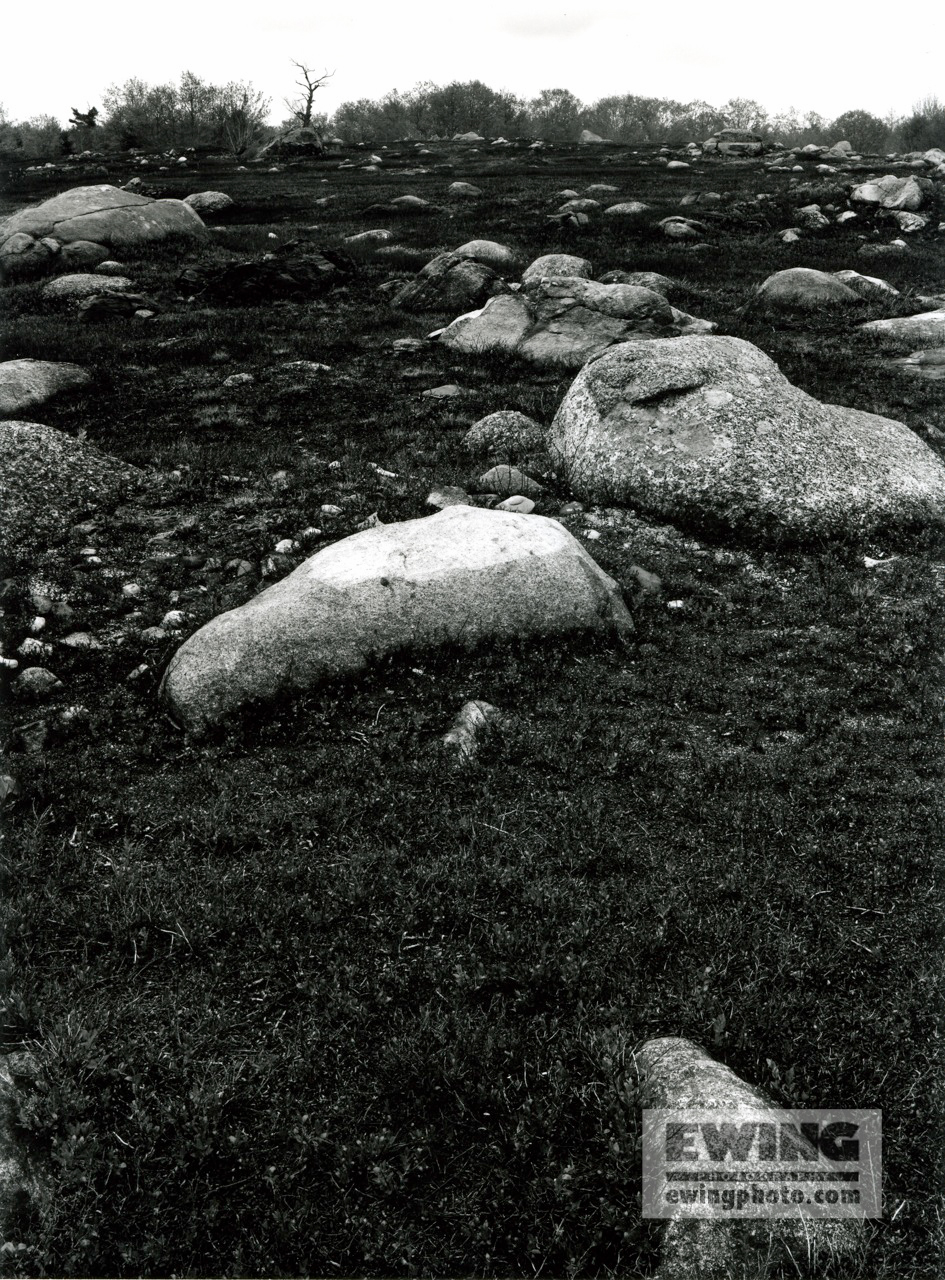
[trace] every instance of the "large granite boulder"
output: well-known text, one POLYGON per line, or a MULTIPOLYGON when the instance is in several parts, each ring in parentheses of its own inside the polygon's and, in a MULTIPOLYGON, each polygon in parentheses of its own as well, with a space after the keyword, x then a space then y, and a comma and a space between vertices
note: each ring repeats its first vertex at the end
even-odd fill
POLYGON ((820 402, 789 383, 772 360, 752 344, 733 337, 691 337, 624 342, 587 365, 573 382, 549 430, 549 451, 580 498, 631 503, 670 520, 745 533, 774 543, 945 524, 945 467, 935 453, 903 424, 860 410, 820 402))
POLYGON ((0 272, 8 278, 29 277, 60 266, 64 269, 78 265, 93 265, 109 256, 109 250, 124 249, 173 237, 197 238, 207 231, 197 212, 181 200, 154 199, 109 185, 76 187, 33 207, 18 211, 0 223, 0 272), (80 244, 82 249, 69 249, 80 244))
POLYGON ((28 359, 19 359, 0 363, 0 416, 7 417, 20 414, 45 403, 56 395, 88 384, 92 378, 86 369, 74 363, 28 359))
POLYGON ((207 231, 198 214, 181 200, 154 199, 107 185, 74 188, 35 207, 16 212, 0 224, 0 244, 14 234, 26 234, 38 239, 48 236, 63 244, 81 240, 116 248, 126 248, 175 236, 198 237, 207 231))
POLYGON ((144 479, 142 472, 61 431, 35 422, 1 421, 0 426, 0 552, 7 561, 32 556, 63 536, 73 522, 96 510, 112 508, 144 479))
POLYGON ((459 317, 437 335, 445 346, 471 355, 494 351, 512 352, 539 366, 576 369, 614 344, 642 334, 677 335, 686 332, 712 330, 711 322, 700 321, 672 307, 663 294, 641 286, 620 283, 604 284, 574 276, 532 276, 519 293, 492 299, 482 310, 459 317))
POLYGON ((578 630, 628 631, 633 625, 617 587, 557 520, 456 505, 428 517, 373 528, 344 539, 313 555, 291 574, 238 609, 220 615, 192 636, 175 654, 162 681, 162 693, 174 716, 191 731, 199 732, 246 703, 307 689, 330 677, 358 671, 385 654, 445 643, 469 646, 500 638, 553 635, 578 630))

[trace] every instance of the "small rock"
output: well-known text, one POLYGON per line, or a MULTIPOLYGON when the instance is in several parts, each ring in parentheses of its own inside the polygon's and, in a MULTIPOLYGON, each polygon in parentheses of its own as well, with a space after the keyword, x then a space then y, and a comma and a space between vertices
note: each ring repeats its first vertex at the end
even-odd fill
POLYGON ((101 642, 88 632, 79 631, 70 634, 64 637, 60 643, 67 647, 78 650, 87 650, 100 649, 103 647, 101 642))
POLYGON ((629 567, 629 574, 636 582, 640 592, 645 595, 658 595, 662 590, 662 581, 659 576, 634 564, 629 567))
POLYGON ((14 799, 20 792, 19 784, 17 780, 13 775, 7 774, 0 774, 0 805, 6 804, 14 799))
POLYGON ((529 498, 523 495, 516 494, 509 497, 496 505, 496 510, 510 511, 525 515, 530 514, 535 510, 535 503, 529 498))
POLYGON ((373 528, 382 526, 383 524, 379 517, 377 512, 373 512, 362 521, 355 525, 355 530, 359 532, 373 528))
POLYGON ((41 697, 62 686, 62 682, 51 672, 42 667, 34 666, 23 669, 13 682, 13 687, 18 694, 24 694, 41 697))
POLYGON ((458 486, 452 486, 446 485, 432 490, 426 499, 426 505, 439 509, 454 505, 469 505, 469 495, 464 489, 458 486))
POLYGON ((481 739, 492 729, 500 725, 504 719, 501 712, 493 705, 481 700, 466 702, 458 713, 450 729, 441 741, 445 747, 455 750, 461 760, 469 760, 477 753, 481 739))
POLYGON ((30 630, 31 634, 36 635, 40 634, 46 627, 46 618, 42 616, 35 616, 30 625, 30 630))
POLYGON ((274 549, 275 553, 284 555, 289 554, 299 549, 297 542, 290 538, 285 538, 280 540, 276 545, 274 549))
POLYGON ((163 642, 169 638, 168 632, 159 626, 153 626, 144 629, 141 633, 140 639, 147 644, 155 644, 163 642))
POLYGON ((181 627, 185 624, 186 616, 182 610, 169 610, 161 620, 160 627, 167 630, 173 630, 181 627))
POLYGON ((140 584, 132 582, 124 584, 121 589, 121 593, 123 597, 131 599, 138 599, 143 593, 143 589, 140 584))
POLYGON ((425 398, 450 398, 460 396, 464 393, 457 384, 445 384, 435 388, 429 389, 421 394, 425 398))
POLYGON ((243 372, 231 375, 226 378, 223 382, 223 387, 230 388, 254 383, 255 380, 252 374, 243 372))
POLYGON ((17 649, 17 653, 24 659, 47 659, 51 657, 53 652, 53 646, 31 636, 24 639, 17 649))
POLYGON ((491 492, 506 495, 523 495, 529 497, 538 497, 543 492, 543 488, 539 483, 516 468, 504 463, 492 468, 479 477, 477 483, 480 492, 491 492))
POLYGON ((344 514, 342 508, 334 504, 323 504, 320 508, 321 514, 331 517, 337 517, 344 514))
POLYGON ((147 663, 142 663, 128 674, 126 680, 130 682, 138 680, 149 672, 150 668, 147 663))

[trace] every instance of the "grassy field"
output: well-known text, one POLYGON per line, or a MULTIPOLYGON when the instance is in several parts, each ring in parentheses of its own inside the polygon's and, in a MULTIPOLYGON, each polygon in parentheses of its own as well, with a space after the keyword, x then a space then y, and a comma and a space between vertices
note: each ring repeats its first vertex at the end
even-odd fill
MULTIPOLYGON (((656 1266, 659 1234, 641 1215, 634 1047, 650 1035, 688 1035, 783 1105, 883 1108, 885 1217, 870 1225, 869 1278, 933 1278, 942 1266, 942 706, 944 545, 930 536, 905 546, 837 544, 767 551, 649 522, 644 513, 598 511, 566 520, 632 602, 636 631, 625 645, 583 639, 407 654, 193 741, 175 730, 155 698, 162 671, 181 638, 146 643, 140 633, 177 607, 188 634, 375 513, 386 522, 421 516, 433 485, 466 483, 490 465, 463 452, 463 432, 488 411, 514 407, 548 424, 572 379, 507 360, 461 361, 437 346, 400 354, 391 340, 425 334, 452 317, 394 312, 377 286, 474 236, 503 240, 523 253, 580 252, 596 269, 658 270, 687 286, 679 305, 758 345, 811 394, 903 420, 941 452, 945 436, 945 382, 919 383, 891 368, 850 318, 827 314, 776 324, 749 305, 753 287, 779 267, 858 268, 887 279, 907 297, 857 319, 913 310, 911 295, 945 290, 943 237, 916 240, 904 257, 865 265, 848 230, 784 246, 769 233, 792 224, 791 176, 732 161, 681 177, 640 161, 558 154, 549 163, 468 161, 422 175, 340 173, 335 166, 144 175, 159 195, 225 189, 237 207, 207 248, 170 247, 126 259, 137 288, 162 303, 153 321, 84 325, 40 299, 40 282, 7 288, 5 356, 73 360, 94 372, 94 384, 35 415, 149 471, 142 495, 37 559, 4 566, 3 652, 15 652, 35 612, 29 590, 51 583, 74 610, 69 626, 100 638, 100 650, 56 649, 50 663, 65 688, 42 707, 4 700, 5 759, 21 790, 8 813, 2 909, 8 946, 7 1051, 30 1050, 13 1123, 55 1187, 46 1209, 25 1208, 3 1263, 10 1274, 80 1276, 636 1276, 656 1266), (334 246, 348 233, 386 224, 398 233, 397 253, 363 254, 350 284, 316 302, 215 310, 174 296, 181 267, 261 254, 280 242, 334 246), (558 189, 606 181, 657 210, 641 227, 567 235, 543 225, 558 189), (436 747, 462 702, 492 701, 511 719, 465 771, 436 747), (667 243, 653 227, 695 183, 726 196, 701 254, 667 243), (409 191, 444 204, 443 212, 398 223, 360 216, 366 206, 409 191), (454 177, 477 182, 484 197, 454 208, 443 197, 454 177), (660 575, 662 594, 637 594, 632 565, 660 575), (315 527, 296 556, 273 555, 275 542, 315 527), (451 381, 465 394, 439 403, 419 393, 451 381), (281 367, 300 359, 330 366, 314 374, 281 367), (90 570, 75 553, 88 543, 103 562, 90 570)), ((0 212, 62 189, 62 176, 11 179, 0 212)), ((537 511, 553 516, 570 497, 539 456, 527 465, 549 488, 537 511)))

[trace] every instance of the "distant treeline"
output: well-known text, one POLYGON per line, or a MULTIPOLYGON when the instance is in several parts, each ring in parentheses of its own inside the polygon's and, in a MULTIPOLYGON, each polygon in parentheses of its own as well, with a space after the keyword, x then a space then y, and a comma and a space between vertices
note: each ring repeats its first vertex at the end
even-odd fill
MULTIPOLYGON (((546 89, 528 100, 476 80, 439 85, 424 81, 404 93, 394 89, 379 98, 344 102, 332 116, 311 115, 311 123, 324 135, 378 146, 405 139, 428 140, 473 131, 487 138, 540 138, 550 142, 573 143, 584 129, 616 143, 685 145, 725 128, 749 130, 789 146, 848 140, 856 151, 882 154, 945 147, 945 106, 932 96, 918 102, 908 116, 883 118, 855 108, 830 121, 814 112, 771 114, 756 101, 737 97, 717 107, 702 101, 684 102, 629 94, 607 96, 587 105, 565 88, 546 89)), ((296 120, 291 117, 278 126, 267 123, 271 102, 248 81, 215 86, 186 71, 178 84, 150 85, 136 78, 108 88, 100 107, 75 112, 67 125, 48 115, 12 123, 0 107, 0 152, 50 158, 88 149, 99 151, 139 148, 157 152, 199 147, 243 157, 296 120)))

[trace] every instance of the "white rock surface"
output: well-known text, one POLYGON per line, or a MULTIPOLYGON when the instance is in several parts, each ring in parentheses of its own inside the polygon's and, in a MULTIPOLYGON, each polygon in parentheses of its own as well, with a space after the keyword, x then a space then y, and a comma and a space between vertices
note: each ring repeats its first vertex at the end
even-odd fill
POLYGON ((456 505, 431 516, 367 530, 325 548, 242 607, 219 616, 195 633, 175 654, 162 681, 162 693, 174 716, 190 730, 199 732, 246 703, 310 688, 333 676, 359 671, 384 654, 444 643, 472 645, 502 637, 541 636, 586 629, 625 632, 633 625, 616 585, 556 520, 456 505))

